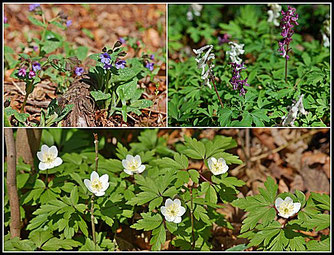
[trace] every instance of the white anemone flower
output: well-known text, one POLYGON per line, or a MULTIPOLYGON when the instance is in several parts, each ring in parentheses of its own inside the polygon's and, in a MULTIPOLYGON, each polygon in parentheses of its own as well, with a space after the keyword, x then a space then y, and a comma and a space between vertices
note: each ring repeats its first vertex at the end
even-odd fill
POLYGON ((106 193, 105 192, 109 186, 109 181, 108 183, 109 176, 106 174, 105 174, 100 177, 96 171, 94 171, 91 173, 90 180, 86 179, 85 178, 84 183, 88 190, 97 196, 102 196, 106 193))
POLYGON ((128 155, 125 157, 127 158, 122 160, 122 164, 124 168, 124 172, 130 175, 132 175, 135 173, 142 173, 145 169, 146 165, 142 165, 141 159, 139 155, 136 155, 134 158, 132 155, 128 155))
POLYGON ((161 206, 161 212, 164 216, 167 222, 168 221, 169 222, 180 223, 182 219, 182 217, 181 217, 186 211, 185 207, 181 206, 181 202, 179 199, 175 199, 174 201, 169 198, 168 198, 165 203, 165 206, 161 206))
POLYGON ((228 166, 223 158, 219 158, 218 161, 216 158, 212 157, 208 159, 208 166, 211 172, 215 175, 219 175, 224 173, 227 172, 229 167, 228 166))
POLYGON ((53 146, 49 147, 46 145, 42 145, 41 147, 41 151, 37 152, 37 156, 40 161, 41 161, 39 164, 39 169, 41 170, 45 170, 53 168, 62 164, 63 161, 62 160, 59 156, 58 158, 58 151, 56 146, 53 146))
POLYGON ((301 203, 293 203, 293 201, 290 197, 286 197, 284 201, 282 198, 277 198, 275 202, 275 206, 278 211, 278 215, 284 218, 288 218, 292 216, 297 213, 300 209, 301 205, 301 203))

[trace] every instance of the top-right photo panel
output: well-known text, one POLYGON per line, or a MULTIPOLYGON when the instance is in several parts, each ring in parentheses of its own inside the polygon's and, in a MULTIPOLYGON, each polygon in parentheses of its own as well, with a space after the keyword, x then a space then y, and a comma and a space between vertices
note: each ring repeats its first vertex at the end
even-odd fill
POLYGON ((255 4, 251 5, 207 4, 168 4, 168 126, 173 127, 180 126, 195 127, 330 127, 330 30, 330 4, 255 4))

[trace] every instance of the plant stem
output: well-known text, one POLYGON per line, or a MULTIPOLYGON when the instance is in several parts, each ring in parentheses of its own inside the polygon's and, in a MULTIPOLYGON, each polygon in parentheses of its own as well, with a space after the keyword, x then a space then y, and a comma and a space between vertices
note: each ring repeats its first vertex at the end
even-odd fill
POLYGON ((205 181, 211 184, 212 186, 213 184, 213 183, 207 179, 201 174, 200 173, 200 177, 205 181))
POLYGON ((214 87, 215 91, 217 95, 222 108, 224 108, 223 104, 218 92, 215 82, 214 76, 211 74, 210 77, 214 87))
MULTIPOLYGON (((285 65, 285 81, 287 84, 287 79, 288 65, 288 58, 286 58, 285 65)), ((289 42, 286 46, 286 55, 288 55, 289 47, 289 42)))
POLYGON ((95 222, 94 215, 94 193, 91 198, 91 209, 90 211, 91 215, 91 219, 92 235, 94 244, 96 247, 96 240, 95 229, 95 225, 94 220, 95 222))
POLYGON ((45 181, 46 189, 48 188, 48 169, 46 169, 46 177, 45 181))
POLYGON ((98 169, 98 159, 99 161, 98 154, 98 137, 97 133, 92 134, 94 135, 95 152, 95 169, 96 173, 98 169))
POLYGON ((26 93, 23 103, 20 110, 20 113, 23 113, 27 100, 29 94, 27 93, 26 93))
POLYGON ((192 250, 195 250, 195 240, 194 225, 193 209, 193 201, 192 186, 190 188, 191 202, 191 206, 190 213, 191 219, 192 235, 192 246, 191 244, 192 250))

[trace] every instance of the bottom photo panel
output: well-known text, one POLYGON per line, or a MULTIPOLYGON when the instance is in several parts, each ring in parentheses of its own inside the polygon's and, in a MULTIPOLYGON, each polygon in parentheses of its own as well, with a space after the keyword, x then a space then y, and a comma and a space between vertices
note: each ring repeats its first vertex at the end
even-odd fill
POLYGON ((330 130, 326 128, 237 128, 230 129, 196 128, 124 129, 30 128, 5 128, 3 172, 3 191, 4 251, 11 251, 226 251, 330 251, 330 130))

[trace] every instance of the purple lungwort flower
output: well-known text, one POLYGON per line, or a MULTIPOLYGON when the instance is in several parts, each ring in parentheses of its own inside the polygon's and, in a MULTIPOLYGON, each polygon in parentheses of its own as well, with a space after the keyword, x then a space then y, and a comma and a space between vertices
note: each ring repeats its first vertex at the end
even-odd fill
POLYGON ((115 67, 118 69, 124 69, 125 67, 126 61, 124 60, 118 60, 117 62, 116 60, 115 67))
POLYGON ((246 67, 244 67, 243 63, 239 64, 235 63, 230 63, 230 64, 232 68, 232 77, 230 80, 231 85, 232 85, 234 90, 239 90, 240 94, 241 95, 245 95, 246 91, 244 87, 245 86, 249 86, 249 84, 247 82, 247 78, 243 80, 239 79, 241 78, 240 71, 241 73, 242 69, 246 69, 246 67))
POLYGON ((31 12, 35 10, 36 8, 40 7, 40 4, 30 4, 29 7, 29 11, 31 12))
POLYGON ((76 77, 77 76, 81 76, 84 72, 84 68, 80 67, 76 67, 75 70, 76 77))
POLYGON ((36 71, 41 70, 41 66, 40 63, 36 62, 35 61, 32 65, 32 68, 34 72, 38 72, 36 71))
POLYGON ((155 57, 154 54, 152 54, 149 56, 151 60, 154 60, 155 57))
POLYGON ((8 20, 6 16, 4 16, 3 22, 6 24, 8 21, 8 20))
POLYGON ((72 20, 68 20, 67 19, 66 24, 67 27, 71 26, 72 22, 72 20))
POLYGON ((124 43, 125 45, 126 41, 124 38, 120 37, 119 40, 123 45, 124 43))
POLYGON ((147 62, 145 67, 149 69, 151 71, 153 71, 154 67, 154 63, 147 62))
POLYGON ((103 67, 103 68, 107 70, 110 69, 111 69, 112 65, 110 61, 109 63, 105 63, 103 67))
POLYGON ((288 9, 285 13, 283 10, 281 11, 282 17, 280 24, 280 28, 282 29, 281 36, 283 37, 283 41, 281 42, 277 42, 279 43, 279 47, 278 51, 281 52, 280 55, 288 60, 289 58, 288 52, 290 51, 289 45, 292 40, 292 36, 294 33, 293 27, 298 25, 298 14, 295 13, 296 9, 288 5, 288 9), (286 48, 283 47, 287 46, 286 47, 286 48))
POLYGON ((18 77, 19 76, 23 77, 26 76, 26 71, 28 71, 24 68, 20 68, 18 73, 18 77))
POLYGON ((36 76, 36 73, 35 72, 31 70, 29 73, 28 78, 29 76, 29 80, 30 79, 36 76))
POLYGON ((103 52, 100 56, 101 60, 102 63, 110 65, 109 64, 111 65, 111 59, 110 55, 106 52, 104 54, 103 52))
POLYGON ((226 33, 222 36, 219 35, 218 38, 218 44, 221 45, 224 43, 228 43, 230 40, 228 38, 232 37, 228 34, 226 33))
POLYGON ((33 46, 33 50, 36 51, 38 50, 38 46, 33 46))

